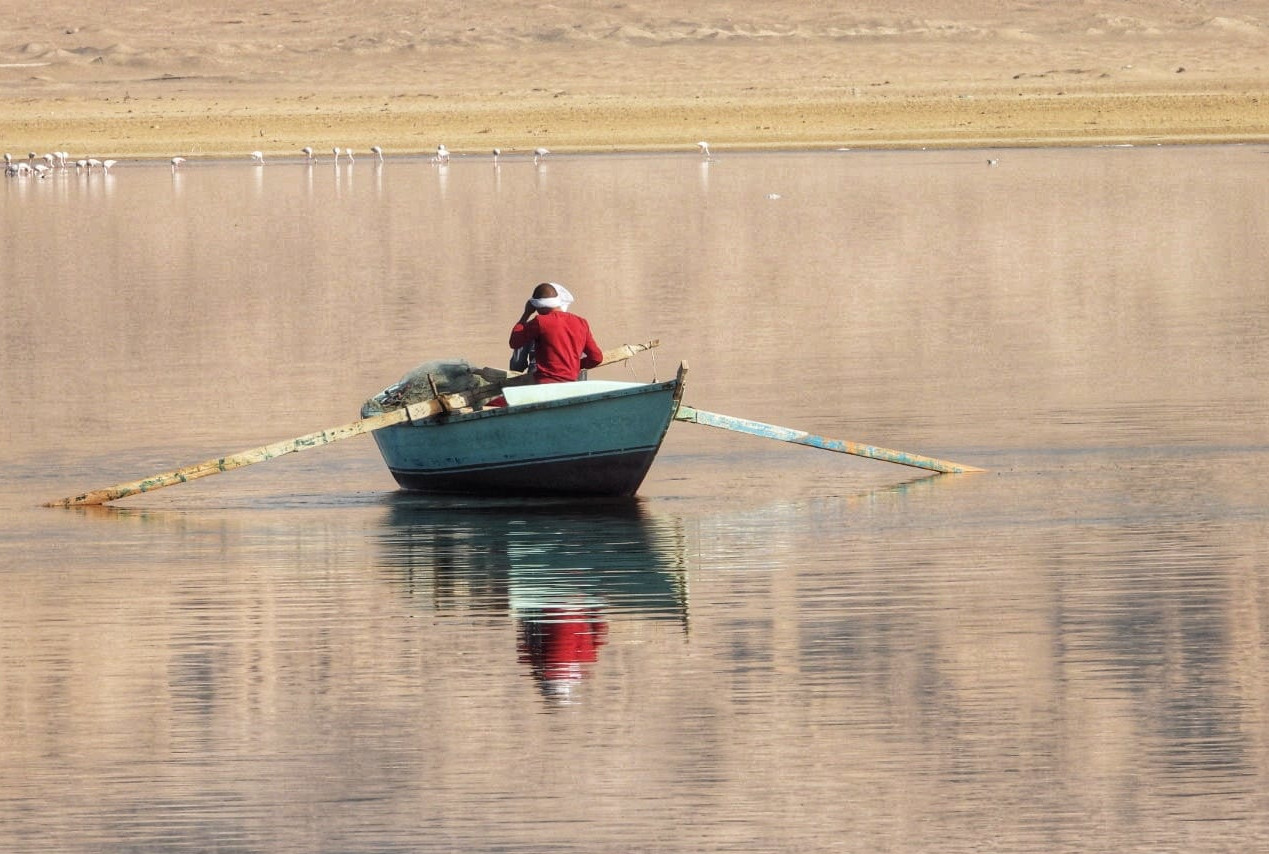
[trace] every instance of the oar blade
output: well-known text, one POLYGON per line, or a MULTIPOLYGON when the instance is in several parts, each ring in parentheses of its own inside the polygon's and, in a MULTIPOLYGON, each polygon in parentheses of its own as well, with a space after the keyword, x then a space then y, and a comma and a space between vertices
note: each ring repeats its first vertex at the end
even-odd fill
POLYGON ((867 444, 829 438, 786 427, 706 411, 680 404, 675 415, 676 420, 704 425, 746 434, 882 461, 944 473, 964 473, 985 471, 980 468, 917 454, 889 449, 867 444))
POLYGON ((153 491, 165 487, 273 459, 285 455, 329 444, 409 420, 418 420, 433 416, 441 410, 436 401, 425 401, 420 404, 372 416, 344 425, 273 443, 222 457, 215 458, 138 480, 43 503, 49 507, 64 507, 98 505, 140 493, 153 491))

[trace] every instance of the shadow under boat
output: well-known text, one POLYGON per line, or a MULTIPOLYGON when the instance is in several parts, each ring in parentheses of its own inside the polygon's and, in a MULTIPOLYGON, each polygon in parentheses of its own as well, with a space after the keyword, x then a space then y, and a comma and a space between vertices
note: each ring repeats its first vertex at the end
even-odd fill
POLYGON ((554 704, 571 702, 607 640, 610 622, 632 620, 675 621, 687 633, 688 607, 685 536, 680 518, 651 515, 635 500, 587 503, 572 501, 448 501, 405 493, 390 497, 388 521, 379 537, 382 563, 405 596, 427 610, 442 613, 464 612, 511 617, 516 627, 519 656, 545 698, 554 704))

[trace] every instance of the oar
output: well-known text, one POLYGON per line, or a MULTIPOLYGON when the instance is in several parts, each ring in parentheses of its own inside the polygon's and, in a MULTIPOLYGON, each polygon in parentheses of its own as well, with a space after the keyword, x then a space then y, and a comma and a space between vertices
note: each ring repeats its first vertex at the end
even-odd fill
MULTIPOLYGON (((222 457, 216 458, 138 480, 43 503, 48 507, 65 507, 101 504, 141 492, 146 492, 269 460, 292 453, 318 447, 401 423, 424 420, 485 401, 497 395, 502 388, 531 381, 526 375, 512 374, 492 369, 474 369, 473 372, 494 380, 490 384, 468 392, 450 394, 406 406, 340 426, 281 441, 222 457)), ((625 345, 606 352, 601 366, 627 360, 636 354, 658 346, 658 340, 643 344, 625 345)))
POLYGON ((695 423, 781 441, 945 473, 979 472, 983 469, 924 456, 870 445, 818 436, 802 431, 696 409, 680 403, 674 416, 676 420, 695 423))

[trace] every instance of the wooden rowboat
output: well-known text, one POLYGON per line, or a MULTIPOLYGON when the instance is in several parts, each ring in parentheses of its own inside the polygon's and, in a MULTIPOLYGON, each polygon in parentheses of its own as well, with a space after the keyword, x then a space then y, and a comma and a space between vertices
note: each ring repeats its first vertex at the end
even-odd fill
MULTIPOLYGON (((657 454, 671 420, 696 424, 943 473, 977 472, 983 469, 922 455, 811 434, 804 431, 705 411, 681 404, 687 366, 681 365, 675 380, 645 384, 605 381, 531 385, 532 376, 458 363, 439 363, 462 368, 449 378, 460 384, 446 388, 446 377, 419 370, 366 402, 358 421, 210 459, 148 477, 45 502, 48 507, 94 506, 373 432, 384 460, 400 485, 409 490, 517 495, 629 496, 635 494, 657 454), (506 406, 488 405, 500 393, 506 397, 506 406), (424 394, 418 395, 418 380, 425 384, 424 394)), ((604 365, 619 362, 657 346, 655 341, 640 345, 624 345, 605 355, 604 365)))
POLYGON ((502 389, 507 405, 466 408, 430 418, 406 421, 373 432, 386 466, 403 489, 423 492, 510 495, 632 496, 648 472, 677 411, 683 391, 686 369, 682 365, 675 379, 651 383, 586 380, 570 383, 511 386, 502 389))

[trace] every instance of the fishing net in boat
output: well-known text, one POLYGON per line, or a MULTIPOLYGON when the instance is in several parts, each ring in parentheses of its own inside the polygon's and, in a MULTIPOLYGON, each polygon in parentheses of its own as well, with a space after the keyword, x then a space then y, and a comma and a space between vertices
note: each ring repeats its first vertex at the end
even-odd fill
POLYGON ((362 418, 434 398, 433 381, 440 394, 449 394, 473 391, 489 384, 489 380, 481 373, 487 373, 488 369, 474 369, 466 360, 451 359, 425 362, 409 372, 398 382, 366 401, 362 409, 362 418))

